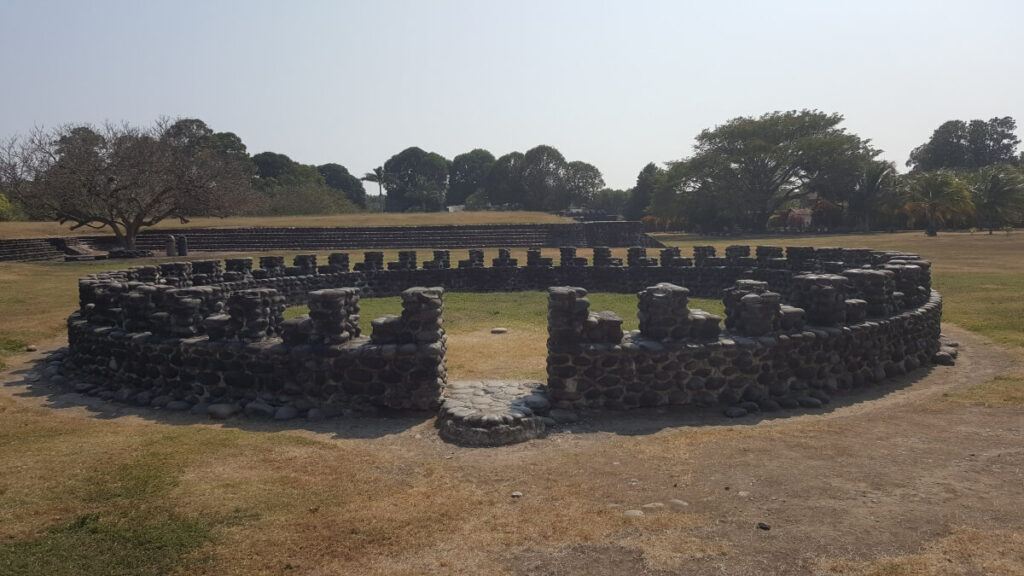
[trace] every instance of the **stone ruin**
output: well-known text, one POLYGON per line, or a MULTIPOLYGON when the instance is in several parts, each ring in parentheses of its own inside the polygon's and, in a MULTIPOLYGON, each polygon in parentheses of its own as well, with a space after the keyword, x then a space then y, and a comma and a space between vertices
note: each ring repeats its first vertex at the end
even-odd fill
POLYGON ((493 445, 534 438, 544 433, 549 410, 622 409, 656 406, 717 406, 730 416, 795 407, 818 407, 838 393, 877 383, 934 362, 951 363, 956 350, 940 343, 941 299, 931 288, 930 264, 916 255, 865 250, 729 246, 721 258, 711 246, 696 246, 690 259, 675 248, 662 249, 655 259, 642 247, 629 248, 625 262, 606 248, 594 248, 592 265, 571 246, 560 247, 557 264, 538 249, 528 249, 525 267, 505 248, 487 266, 483 250, 473 250, 452 269, 449 250, 437 250, 419 268, 415 251, 400 252, 397 261, 385 263, 383 252, 369 251, 353 267, 348 253, 331 253, 322 266, 314 253, 295 256, 290 267, 282 256, 262 256, 256 269, 251 258, 166 263, 94 275, 79 281, 79 310, 68 319, 69 351, 64 365, 79 392, 124 402, 226 417, 240 412, 252 417, 316 419, 351 411, 440 409, 438 428, 445 439, 475 445, 493 445), (545 384, 516 382, 462 384, 448 393, 443 307, 444 291, 538 290, 548 290, 548 378, 545 384), (591 311, 587 290, 636 293, 639 330, 623 331, 623 319, 613 312, 591 311), (398 295, 403 313, 372 320, 369 336, 360 331, 360 297, 398 295), (689 307, 691 295, 723 298, 724 317, 689 307), (307 314, 285 320, 286 306, 306 303, 307 314))

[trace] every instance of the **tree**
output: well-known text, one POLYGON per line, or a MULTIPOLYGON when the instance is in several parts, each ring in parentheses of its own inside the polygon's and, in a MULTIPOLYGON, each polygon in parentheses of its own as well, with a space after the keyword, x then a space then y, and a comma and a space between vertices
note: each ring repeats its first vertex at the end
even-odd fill
POLYGON ((842 196, 853 186, 864 162, 878 154, 866 141, 838 126, 843 120, 842 115, 804 110, 768 113, 756 118, 748 117, 735 118, 720 126, 702 132, 697 136, 694 155, 685 161, 685 169, 677 171, 677 175, 684 176, 689 182, 670 182, 670 187, 682 187, 692 192, 720 197, 720 203, 731 207, 737 225, 755 231, 763 231, 772 215, 782 207, 809 196, 842 196))
POLYGON ((1008 166, 989 166, 970 176, 970 183, 973 201, 979 225, 988 229, 990 233, 996 228, 1020 222, 1024 214, 1024 176, 1019 169, 1008 166))
POLYGON ((970 190, 966 183, 950 171, 940 170, 916 174, 909 177, 907 183, 904 210, 911 219, 911 224, 922 219, 926 224, 926 233, 930 236, 936 236, 938 227, 953 219, 965 217, 973 213, 973 206, 970 196, 970 190))
POLYGON ((595 196, 605 185, 603 176, 598 168, 588 163, 581 161, 572 161, 567 164, 564 175, 565 191, 571 204, 580 207, 592 207, 595 196))
POLYGON ((325 184, 330 188, 342 192, 351 203, 362 208, 366 208, 366 192, 361 180, 350 174, 347 168, 339 164, 333 163, 329 163, 317 166, 317 171, 323 177, 325 184))
POLYGON ((482 149, 475 149, 469 152, 455 156, 452 161, 448 194, 446 200, 446 205, 460 205, 465 204, 468 197, 486 188, 486 180, 491 169, 495 162, 495 157, 489 151, 482 149))
POLYGON ((929 140, 911 152, 907 165, 915 171, 928 171, 941 169, 972 170, 996 164, 1013 164, 1017 159, 1017 146, 1021 140, 1015 135, 1016 123, 1012 117, 999 117, 988 120, 971 120, 969 123, 961 120, 951 120, 944 123, 935 130, 929 140))
POLYGON ((133 249, 138 231, 169 218, 177 218, 183 223, 196 214, 226 215, 238 210, 249 194, 252 166, 248 159, 228 153, 218 147, 212 131, 199 120, 184 119, 174 122, 161 120, 149 128, 109 124, 99 129, 88 126, 65 126, 50 131, 36 130, 24 138, 14 137, 0 147, 0 186, 31 211, 64 223, 71 222, 73 227, 110 228, 122 246, 133 249))
POLYGON ((383 196, 384 184, 386 180, 386 174, 383 167, 377 167, 371 172, 365 173, 361 180, 363 181, 376 183, 378 186, 378 193, 377 202, 381 207, 381 211, 384 211, 384 205, 383 196))
POLYGON ((546 145, 541 145, 528 150, 523 156, 521 173, 523 191, 522 206, 528 210, 539 210, 556 211, 568 208, 571 202, 566 183, 567 162, 564 157, 556 148, 546 145))
POLYGON ((630 192, 626 190, 621 190, 605 188, 598 191, 594 196, 589 206, 592 210, 606 214, 613 215, 621 215, 630 197, 630 192))
POLYGON ((886 199, 890 197, 897 191, 898 176, 894 163, 878 160, 868 160, 863 166, 856 184, 848 199, 848 209, 852 216, 857 219, 860 227, 864 231, 870 231, 872 223, 872 216, 880 211, 886 199))
POLYGON ((0 193, 0 222, 13 220, 15 216, 15 209, 4 194, 0 193))
POLYGON ((298 164, 286 155, 267 151, 252 156, 252 161, 256 169, 256 175, 260 178, 279 178, 294 170, 298 164))
POLYGON ((387 175, 383 186, 387 189, 386 210, 393 212, 403 212, 414 208, 423 211, 439 210, 444 206, 448 177, 448 161, 439 154, 425 151, 417 147, 410 147, 391 157, 382 167, 387 175))
POLYGON ((660 229, 670 229, 685 228, 704 233, 718 232, 738 227, 738 218, 745 214, 746 207, 740 203, 739 195, 719 188, 720 184, 699 164, 690 160, 669 163, 668 171, 657 177, 647 213, 657 221, 660 229))
POLYGON ((524 200, 525 192, 522 177, 524 155, 519 152, 512 152, 499 157, 492 166, 487 176, 485 183, 486 195, 491 205, 502 206, 521 206, 524 200))
POLYGON ((664 170, 658 167, 655 163, 651 162, 644 167, 637 176, 636 185, 630 191, 629 199, 623 209, 623 217, 628 220, 641 220, 651 203, 652 198, 661 180, 664 176, 664 170))

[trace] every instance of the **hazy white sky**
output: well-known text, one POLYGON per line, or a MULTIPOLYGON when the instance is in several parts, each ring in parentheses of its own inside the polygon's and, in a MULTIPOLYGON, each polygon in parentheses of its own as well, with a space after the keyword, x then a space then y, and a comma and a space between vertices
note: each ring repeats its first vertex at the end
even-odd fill
POLYGON ((585 160, 600 167, 610 187, 630 187, 646 162, 674 160, 689 154, 694 134, 733 117, 783 109, 813 108, 845 114, 847 128, 869 138, 898 164, 944 120, 1012 115, 1024 124, 1024 1, 947 2, 934 0, 729 2, 549 0, 465 1, 102 1, 0 0, 0 138, 38 125, 115 120, 147 123, 162 115, 200 117, 217 130, 236 131, 253 153, 272 149, 305 163, 340 162, 359 175, 411 144, 449 157, 479 146, 499 155, 543 143, 557 146, 569 160, 585 160))

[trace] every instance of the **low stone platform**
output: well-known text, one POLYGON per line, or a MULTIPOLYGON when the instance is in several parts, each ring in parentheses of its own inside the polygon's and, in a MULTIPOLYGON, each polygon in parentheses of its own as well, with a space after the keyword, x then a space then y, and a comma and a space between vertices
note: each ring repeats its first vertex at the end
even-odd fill
POLYGON ((438 426, 441 437, 450 442, 470 446, 496 446, 517 443, 542 436, 546 428, 546 419, 550 406, 543 383, 536 381, 474 380, 452 382, 448 384, 444 401, 439 411, 438 426))

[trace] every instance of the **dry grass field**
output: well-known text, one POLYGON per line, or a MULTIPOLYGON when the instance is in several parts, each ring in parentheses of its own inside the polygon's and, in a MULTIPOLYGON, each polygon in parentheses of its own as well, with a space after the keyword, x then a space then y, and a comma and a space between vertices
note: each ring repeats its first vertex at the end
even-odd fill
MULTIPOLYGON (((555 215, 541 212, 510 211, 506 212, 481 211, 450 213, 443 212, 425 213, 358 213, 317 216, 241 217, 215 218, 195 218, 184 224, 177 220, 169 219, 158 224, 155 228, 162 229, 197 228, 214 227, 225 228, 272 227, 353 227, 376 226, 418 226, 454 224, 462 225, 543 223, 564 223, 572 220, 555 215)), ((110 231, 81 228, 72 231, 69 225, 61 225, 55 222, 0 222, 0 239, 106 234, 110 231)))
MULTIPOLYGON (((77 276, 124 262, 0 264, 0 344, 7 367, 0 402, 0 575, 329 574, 606 575, 728 574, 919 575, 1024 574, 1024 435, 1024 235, 944 234, 937 238, 908 234, 749 240, 753 243, 863 246, 917 251, 933 260, 935 285, 944 295, 947 332, 963 344, 957 367, 938 367, 835 402, 823 410, 736 421, 691 411, 645 410, 623 416, 593 414, 538 441, 499 449, 464 449, 440 442, 430 417, 347 418, 289 426, 242 420, 213 423, 203 418, 112 405, 23 380, 36 354, 20 353, 25 344, 59 346, 65 318, 74 306, 77 276), (642 508, 643 518, 624 517, 626 508, 642 508)), ((445 317, 450 336, 450 368, 453 378, 537 376, 543 368, 545 298, 539 293, 447 296, 445 317), (495 337, 487 329, 501 325, 511 331, 495 337)), ((595 294, 594 306, 633 318, 635 296, 595 294)), ((365 318, 397 309, 397 299, 369 299, 363 304, 365 318)), ((688 247, 705 239, 665 236, 662 240, 688 247)))

